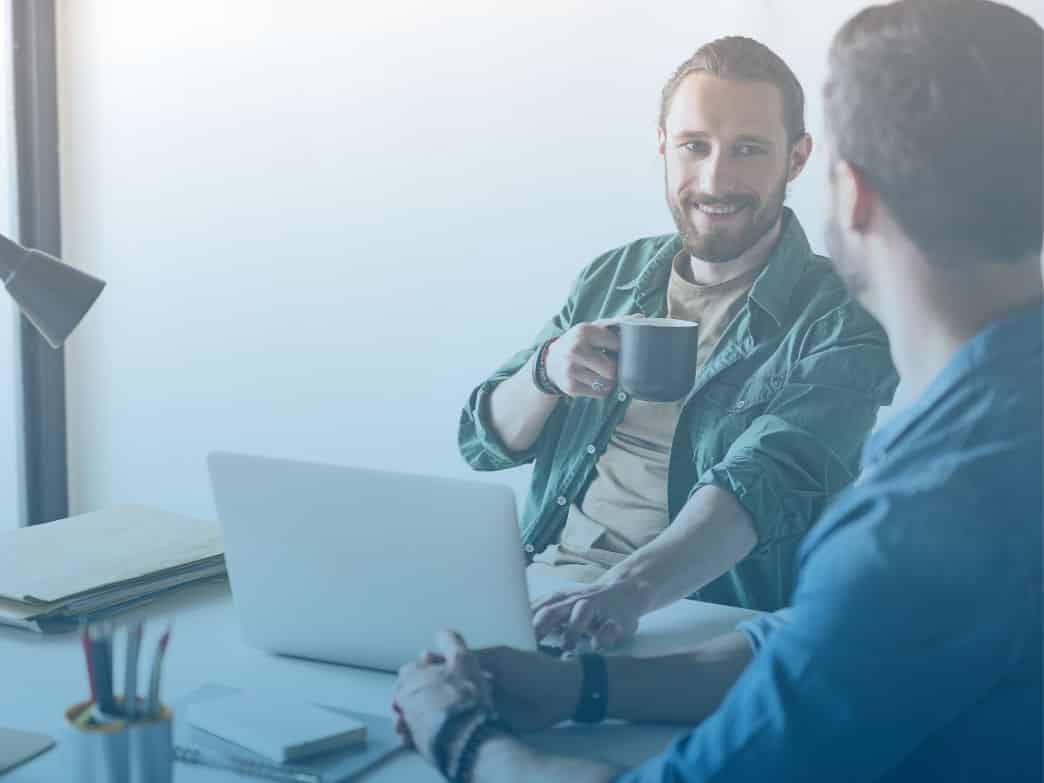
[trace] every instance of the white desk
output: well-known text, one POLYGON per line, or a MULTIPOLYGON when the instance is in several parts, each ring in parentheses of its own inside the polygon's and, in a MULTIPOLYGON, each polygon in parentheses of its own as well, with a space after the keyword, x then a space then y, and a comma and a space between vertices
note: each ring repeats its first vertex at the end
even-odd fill
MULTIPOLYGON (((164 669, 164 699, 172 704, 204 683, 293 690, 304 699, 389 716, 393 675, 266 654, 244 645, 226 584, 210 584, 190 587, 151 605, 145 614, 153 619, 153 632, 162 617, 173 620, 174 630, 164 669)), ((0 626, 0 726, 43 732, 56 738, 60 745, 44 755, 0 777, 3 783, 55 783, 76 780, 63 751, 63 709, 88 695, 82 653, 76 633, 50 637, 0 626)), ((637 639, 624 651, 637 655, 654 655, 683 650, 697 642, 730 630, 754 612, 704 603, 684 601, 644 617, 637 639)), ((610 725, 602 727, 564 727, 532 736, 532 744, 561 752, 603 759, 621 765, 632 764, 657 752, 680 730, 676 727, 610 725)), ((400 753, 365 778, 366 783, 436 782, 441 778, 413 753, 400 753)), ((250 780, 227 773, 178 764, 175 779, 179 783, 250 780)))

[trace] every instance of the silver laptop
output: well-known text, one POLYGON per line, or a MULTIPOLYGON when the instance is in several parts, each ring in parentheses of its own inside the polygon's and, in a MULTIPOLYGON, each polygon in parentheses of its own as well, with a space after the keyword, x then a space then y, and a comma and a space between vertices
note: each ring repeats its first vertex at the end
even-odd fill
POLYGON ((436 630, 446 627, 458 629, 472 647, 501 644, 536 650, 513 492, 507 487, 476 482, 216 452, 208 456, 211 481, 224 536, 225 554, 235 606, 248 643, 271 652, 392 671, 430 647, 436 630))

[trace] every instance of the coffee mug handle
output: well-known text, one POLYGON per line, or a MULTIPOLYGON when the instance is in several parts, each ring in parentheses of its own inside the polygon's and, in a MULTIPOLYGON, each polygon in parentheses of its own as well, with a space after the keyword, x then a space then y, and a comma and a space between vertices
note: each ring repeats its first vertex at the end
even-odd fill
POLYGON ((635 313, 616 317, 609 323, 605 324, 605 327, 615 333, 619 336, 620 332, 620 323, 624 321, 633 320, 640 320, 646 318, 645 314, 639 313, 635 313))
MULTIPOLYGON (((606 328, 614 333, 619 338, 621 333, 619 323, 617 322, 605 324, 605 328, 606 328)), ((616 357, 618 356, 618 352, 610 350, 606 348, 599 349, 602 353, 616 357)))

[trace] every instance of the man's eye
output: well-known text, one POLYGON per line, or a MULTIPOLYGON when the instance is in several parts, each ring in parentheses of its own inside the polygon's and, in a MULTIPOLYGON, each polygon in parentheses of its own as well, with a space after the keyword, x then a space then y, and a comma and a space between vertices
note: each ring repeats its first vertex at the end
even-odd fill
POLYGON ((707 142, 697 141, 688 142, 683 145, 683 148, 689 152, 696 154, 706 154, 708 147, 707 142))

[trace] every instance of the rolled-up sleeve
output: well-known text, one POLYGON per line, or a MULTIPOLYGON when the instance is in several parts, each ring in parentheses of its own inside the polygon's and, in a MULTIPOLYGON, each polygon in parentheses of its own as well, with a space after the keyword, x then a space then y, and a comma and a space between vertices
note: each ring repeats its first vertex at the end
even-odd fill
POLYGON ((751 646, 752 653, 756 653, 763 648, 772 634, 785 626, 791 611, 788 607, 771 613, 765 613, 739 623, 735 629, 744 634, 751 646))
POLYGON ((829 499, 854 478, 862 445, 872 428, 879 408, 890 401, 897 381, 885 337, 870 317, 850 303, 826 314, 811 327, 784 382, 764 409, 732 443, 724 457, 701 475, 691 493, 707 485, 716 485, 732 493, 751 515, 760 548, 807 531, 823 511, 829 499))
POLYGON ((512 468, 532 461, 539 450, 540 438, 527 450, 515 451, 508 449, 488 420, 489 399, 498 385, 518 372, 529 360, 542 343, 548 339, 562 334, 572 326, 579 280, 575 285, 562 309, 543 326, 530 346, 514 355, 482 383, 471 392, 461 414, 458 431, 458 446, 463 459, 475 470, 490 471, 512 468))

